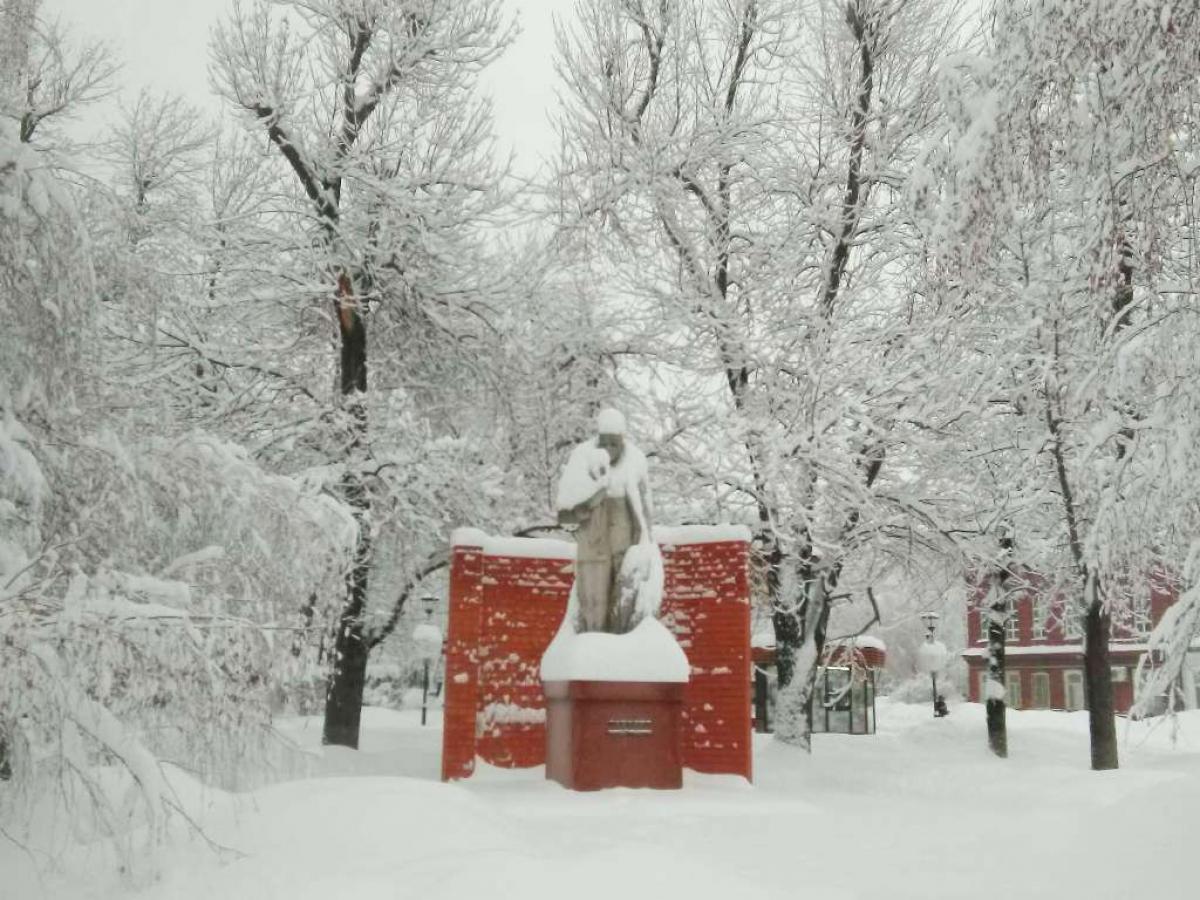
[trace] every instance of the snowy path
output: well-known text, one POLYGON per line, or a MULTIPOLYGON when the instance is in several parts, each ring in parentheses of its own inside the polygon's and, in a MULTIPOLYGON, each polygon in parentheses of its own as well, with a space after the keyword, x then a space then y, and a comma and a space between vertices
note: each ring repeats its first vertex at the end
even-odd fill
MULTIPOLYGON (((275 900, 496 898, 605 900, 741 898, 958 898, 1000 895, 1106 900, 1148 895, 1167 900, 1194 896, 1192 862, 1200 829, 1200 714, 1189 714, 1181 747, 1171 750, 1163 732, 1137 746, 1123 745, 1123 769, 1102 775, 1088 771, 1085 714, 1010 713, 1011 760, 995 761, 986 754, 981 710, 959 705, 948 720, 934 721, 924 707, 882 705, 876 737, 819 736, 816 755, 809 760, 768 739, 758 742, 755 786, 730 778, 691 775, 682 793, 617 791, 576 795, 542 781, 541 771, 507 772, 486 768, 465 784, 436 783, 439 729, 418 727, 410 715, 370 710, 363 751, 326 753, 326 777, 280 784, 234 801, 216 794, 207 818, 209 833, 248 855, 223 865, 197 843, 176 848, 162 859, 163 879, 139 891, 68 876, 45 885, 43 897, 166 900, 275 900)), ((293 731, 311 745, 319 730, 293 731)))

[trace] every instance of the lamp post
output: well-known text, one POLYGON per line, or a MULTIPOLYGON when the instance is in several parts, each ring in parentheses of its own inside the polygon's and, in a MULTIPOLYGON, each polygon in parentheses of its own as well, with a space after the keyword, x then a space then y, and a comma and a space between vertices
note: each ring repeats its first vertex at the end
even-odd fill
POLYGON ((944 667, 948 654, 945 645, 934 637, 939 614, 933 611, 926 611, 920 615, 926 626, 925 641, 918 651, 918 665, 921 670, 930 674, 931 679, 933 711, 935 717, 945 716, 948 712, 944 703, 940 701, 937 689, 937 672, 944 667))
POLYGON ((425 612, 426 620, 415 627, 412 635, 415 646, 423 661, 423 688, 421 712, 421 726, 427 723, 427 707, 431 662, 437 659, 441 652, 442 644, 441 630, 432 621, 432 615, 438 601, 436 596, 424 596, 420 601, 425 612))

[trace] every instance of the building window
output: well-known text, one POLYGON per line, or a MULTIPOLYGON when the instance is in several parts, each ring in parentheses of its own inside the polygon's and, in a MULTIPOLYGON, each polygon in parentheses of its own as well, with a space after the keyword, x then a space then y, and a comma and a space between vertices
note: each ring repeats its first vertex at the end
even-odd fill
POLYGON ((1048 672, 1034 672, 1032 676, 1032 688, 1033 692, 1032 703, 1033 708, 1045 709, 1050 707, 1050 677, 1048 672))
MULTIPOLYGON (((1017 604, 1015 598, 1010 597, 1006 603, 1007 613, 1004 622, 1006 644, 1019 641, 1019 621, 1017 613, 1017 604)), ((990 607, 984 605, 979 612, 979 641, 985 645, 988 640, 988 632, 991 615, 990 607)))
POLYGON ((1064 675, 1064 705, 1067 710, 1079 710, 1084 708, 1084 696, 1082 671, 1077 670, 1065 670, 1064 675))
POLYGON ((1021 695, 1021 686, 1019 672, 1007 672, 1005 677, 1006 679, 1006 702, 1009 707, 1015 709, 1020 709, 1022 700, 1021 695))
POLYGON ((1048 598, 1043 593, 1038 593, 1033 596, 1032 607, 1032 638, 1036 640, 1045 639, 1048 619, 1050 614, 1050 606, 1048 598))

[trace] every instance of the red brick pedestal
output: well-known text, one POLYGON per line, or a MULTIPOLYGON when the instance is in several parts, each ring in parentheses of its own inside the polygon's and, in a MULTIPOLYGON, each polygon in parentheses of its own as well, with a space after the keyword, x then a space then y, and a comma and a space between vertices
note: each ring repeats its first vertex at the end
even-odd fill
POLYGON ((542 683, 547 705, 546 736, 546 777, 574 790, 596 790, 614 787, 642 787, 676 790, 682 786, 682 718, 685 683, 657 682, 559 681, 542 683))

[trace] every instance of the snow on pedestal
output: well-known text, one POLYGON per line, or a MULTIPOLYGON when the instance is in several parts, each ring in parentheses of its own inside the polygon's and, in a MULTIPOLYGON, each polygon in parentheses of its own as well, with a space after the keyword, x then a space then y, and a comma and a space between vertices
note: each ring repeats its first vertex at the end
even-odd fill
POLYGON ((691 673, 687 657, 674 636, 656 619, 649 615, 627 634, 612 634, 596 632, 575 633, 570 607, 562 625, 542 658, 541 675, 547 704, 546 777, 569 788, 586 791, 612 787, 643 787, 676 789, 682 786, 682 714, 684 689, 691 673))
POLYGON ((567 626, 561 629, 542 658, 541 673, 543 681, 594 681, 687 683, 690 666, 684 652, 673 635, 657 619, 647 618, 627 634, 619 635, 595 632, 577 634, 567 626))

